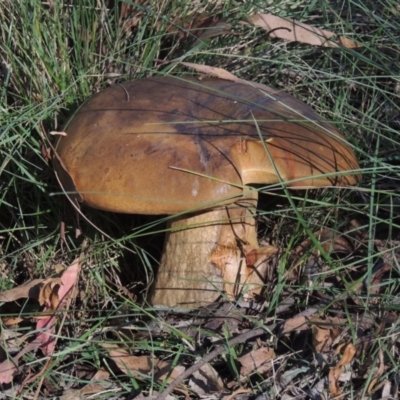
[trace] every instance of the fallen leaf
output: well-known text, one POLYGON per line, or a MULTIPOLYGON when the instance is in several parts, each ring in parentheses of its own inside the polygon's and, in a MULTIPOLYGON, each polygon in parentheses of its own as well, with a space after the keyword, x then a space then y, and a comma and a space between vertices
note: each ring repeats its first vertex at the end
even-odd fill
POLYGON ((19 317, 3 317, 2 319, 2 323, 7 327, 14 327, 18 325, 20 323, 25 320, 25 318, 19 317))
POLYGON ((354 345, 350 343, 344 344, 338 348, 337 353, 342 349, 344 349, 342 357, 339 361, 336 366, 331 368, 329 372, 329 378, 328 376, 329 384, 329 388, 331 397, 341 396, 342 392, 338 385, 339 379, 342 373, 342 367, 350 363, 356 353, 356 349, 354 345))
POLYGON ((50 356, 54 351, 56 342, 55 335, 55 327, 57 319, 55 315, 39 319, 36 325, 36 328, 39 332, 34 341, 37 345, 37 347, 41 349, 44 355, 50 356))
POLYGON ((274 360, 276 356, 274 350, 271 348, 266 347, 262 347, 247 354, 238 358, 238 360, 242 366, 240 372, 241 378, 247 378, 250 374, 257 373, 262 374, 266 372, 272 368, 272 360, 274 360))
POLYGON ((309 324, 311 324, 312 332, 312 339, 313 345, 317 353, 322 353, 330 349, 333 344, 335 339, 340 335, 341 327, 346 326, 348 320, 335 317, 326 319, 316 318, 310 319, 309 324))
POLYGON ((43 284, 40 289, 38 300, 41 306, 46 306, 47 310, 55 310, 59 303, 58 292, 61 282, 61 278, 49 278, 43 282, 43 284))
MULTIPOLYGON (((239 83, 245 84, 259 89, 267 95, 272 96, 278 92, 282 92, 280 90, 272 88, 263 84, 239 78, 222 68, 209 66, 207 65, 185 62, 177 62, 183 65, 196 71, 201 73, 214 76, 220 79, 226 80, 239 83)), ((198 79, 201 80, 201 78, 198 79)))
POLYGON ((56 278, 46 282, 42 288, 40 300, 42 301, 45 307, 44 308, 43 313, 49 313, 49 315, 40 317, 35 328, 40 332, 36 337, 34 341, 46 356, 50 356, 54 351, 56 342, 55 331, 55 327, 57 320, 57 312, 65 307, 68 299, 72 298, 73 294, 73 290, 79 276, 80 264, 79 259, 76 259, 64 272, 60 278, 56 278))
POLYGON ((181 64, 189 68, 195 69, 197 71, 202 73, 207 74, 213 75, 221 79, 226 80, 237 82, 241 82, 242 80, 231 73, 222 68, 214 67, 206 65, 199 64, 186 62, 181 62, 181 64))
POLYGON ((312 325, 312 340, 315 351, 319 353, 322 353, 328 349, 331 345, 332 344, 330 332, 329 328, 327 329, 321 327, 316 325, 312 325))
POLYGON ((269 37, 284 39, 290 41, 295 41, 312 45, 326 47, 337 47, 341 46, 349 48, 358 48, 363 46, 360 43, 344 37, 340 36, 335 40, 335 33, 315 27, 293 20, 294 19, 283 18, 270 14, 262 14, 259 13, 251 15, 248 19, 248 21, 255 26, 260 27, 269 32, 269 37))
POLYGON ((15 301, 22 298, 31 298, 38 299, 40 289, 45 279, 36 279, 29 282, 23 284, 15 288, 0 293, 0 302, 10 302, 15 301))

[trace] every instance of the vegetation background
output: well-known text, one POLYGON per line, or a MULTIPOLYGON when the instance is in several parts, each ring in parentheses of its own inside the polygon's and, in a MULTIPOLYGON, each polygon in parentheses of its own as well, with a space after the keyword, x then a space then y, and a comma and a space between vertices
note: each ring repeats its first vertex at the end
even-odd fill
MULTIPOLYGON (((400 28, 400 6, 396 0, 359 0, 325 1, 295 0, 202 1, 156 0, 121 1, 115 0, 1 0, 0 7, 0 286, 1 292, 33 279, 51 277, 59 266, 66 267, 82 253, 85 259, 79 280, 79 293, 60 330, 56 352, 48 359, 38 352, 26 353, 19 363, 20 372, 12 383, 4 385, 0 398, 52 398, 85 387, 99 370, 110 371, 103 386, 97 387, 96 398, 132 398, 162 390, 167 382, 148 371, 135 375, 129 367, 124 373, 102 343, 111 340, 134 355, 151 355, 170 362, 171 371, 178 365, 190 365, 213 348, 213 340, 225 341, 243 330, 289 320, 301 312, 317 306, 319 318, 339 317, 347 326, 329 327, 332 342, 328 350, 316 351, 316 326, 304 331, 268 334, 239 348, 227 344, 212 365, 222 382, 222 388, 214 395, 216 399, 240 388, 236 398, 321 398, 329 392, 328 373, 338 360, 334 345, 351 342, 358 351, 341 386, 348 398, 398 398, 399 371, 398 361, 399 230, 400 28), (237 331, 224 324, 210 333, 199 323, 197 332, 202 332, 202 338, 177 329, 176 325, 194 316, 184 311, 159 312, 145 305, 144 295, 161 250, 163 224, 157 218, 123 217, 87 209, 79 224, 83 234, 76 239, 77 219, 56 183, 48 155, 50 131, 61 131, 64 122, 82 102, 92 94, 118 82, 155 75, 192 73, 180 65, 165 63, 175 59, 225 68, 239 77, 281 88, 301 99, 339 127, 353 145, 363 171, 363 183, 350 190, 321 190, 310 193, 293 193, 290 198, 277 194, 271 198, 264 187, 259 212, 260 240, 267 240, 286 249, 277 262, 262 311, 243 311, 237 331), (362 44, 361 48, 326 48, 271 38, 267 32, 248 23, 250 14, 267 13, 293 19, 343 35, 362 44), (263 372, 257 364, 249 379, 241 377, 239 357, 266 343, 275 350, 274 368, 263 372), (326 227, 334 238, 334 247, 315 257, 315 242, 307 244, 305 254, 295 258, 296 246, 326 227), (281 309, 287 299, 291 299, 290 306, 281 309), (296 271, 296 280, 287 271, 296 271)), ((32 332, 31 318, 41 309, 35 300, 2 305, 2 360, 12 355, 15 348, 6 341, 6 334, 32 332), (25 316, 23 322, 9 327, 4 320, 12 316, 25 316)), ((193 397, 201 395, 191 388, 193 397)))

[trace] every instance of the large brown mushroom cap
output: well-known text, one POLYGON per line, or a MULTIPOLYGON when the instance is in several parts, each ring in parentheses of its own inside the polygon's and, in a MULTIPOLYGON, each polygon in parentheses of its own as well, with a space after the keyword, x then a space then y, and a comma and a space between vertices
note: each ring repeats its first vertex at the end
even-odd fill
POLYGON ((337 129, 324 121, 311 108, 289 95, 262 85, 252 86, 248 84, 215 79, 155 77, 113 86, 91 97, 75 114, 64 129, 68 136, 60 138, 56 148, 56 169, 65 186, 70 189, 70 182, 57 160, 61 160, 82 200, 93 207, 116 212, 150 214, 168 214, 226 204, 241 196, 243 184, 260 183, 270 184, 285 181, 289 187, 344 186, 356 184, 360 176, 351 172, 358 169, 358 163, 351 149, 337 129))

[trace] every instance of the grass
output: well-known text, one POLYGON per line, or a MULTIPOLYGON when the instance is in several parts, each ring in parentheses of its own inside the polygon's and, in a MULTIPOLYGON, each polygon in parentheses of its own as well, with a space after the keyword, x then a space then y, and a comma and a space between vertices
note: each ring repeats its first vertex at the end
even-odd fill
MULTIPOLYGON (((204 1, 190 2, 174 0, 133 2, 98 0, 53 1, 3 0, 0 13, 0 290, 10 289, 31 279, 51 277, 58 265, 66 267, 81 253, 85 260, 79 283, 79 292, 73 312, 68 315, 62 327, 57 349, 49 362, 38 353, 27 353, 20 363, 23 372, 9 385, 3 385, 4 396, 19 398, 50 398, 83 388, 98 370, 107 369, 110 375, 96 391, 97 398, 127 398, 160 390, 160 384, 149 371, 140 378, 121 372, 101 344, 107 340, 129 347, 134 355, 154 355, 174 365, 189 365, 213 348, 212 342, 218 339, 227 349, 212 362, 223 382, 226 390, 249 389, 248 397, 280 398, 286 395, 314 398, 328 389, 321 383, 336 359, 333 349, 315 357, 312 339, 319 326, 313 330, 261 336, 261 341, 275 348, 275 371, 255 374, 248 380, 240 376, 239 357, 257 345, 255 341, 233 347, 226 340, 249 328, 282 324, 305 310, 318 307, 320 316, 337 316, 348 322, 333 340, 337 344, 350 342, 357 346, 357 357, 352 363, 353 377, 341 384, 347 398, 395 396, 398 364, 399 227, 399 194, 400 62, 400 10, 395 0, 312 2, 300 0, 270 1, 204 1), (84 208, 84 214, 93 224, 80 220, 83 237, 75 238, 76 218, 55 181, 51 165, 42 151, 48 144, 47 132, 60 130, 67 119, 89 95, 118 82, 154 75, 190 73, 183 67, 162 62, 175 59, 221 67, 241 77, 283 89, 312 106, 319 114, 335 122, 355 148, 363 173, 363 180, 357 189, 337 190, 326 189, 301 193, 260 188, 259 227, 260 238, 284 248, 266 285, 264 308, 260 311, 246 310, 240 304, 212 313, 226 320, 214 329, 207 322, 218 319, 182 310, 155 311, 144 303, 145 293, 161 252, 164 225, 159 218, 125 217, 84 208), (271 39, 266 32, 242 22, 253 12, 270 12, 337 32, 364 44, 360 49, 328 49, 271 39), (200 40, 196 37, 205 18, 219 18, 230 25, 230 33, 200 40), (342 252, 321 247, 318 231, 326 227, 342 236, 342 252), (295 249, 311 236, 311 241, 302 254, 295 249), (390 264, 385 274, 379 278, 379 265, 390 264), (44 375, 29 382, 25 378, 44 370, 44 375), (65 223, 65 233, 61 235, 60 223, 65 223), (373 379, 378 379, 369 393, 373 379)), ((35 302, 1 307, 0 315, 35 314, 39 308, 35 302)), ((32 321, 13 327, 2 326, 1 341, 11 332, 18 334, 33 331, 32 321)), ((12 354, 12 347, 3 344, 4 351, 12 354)))

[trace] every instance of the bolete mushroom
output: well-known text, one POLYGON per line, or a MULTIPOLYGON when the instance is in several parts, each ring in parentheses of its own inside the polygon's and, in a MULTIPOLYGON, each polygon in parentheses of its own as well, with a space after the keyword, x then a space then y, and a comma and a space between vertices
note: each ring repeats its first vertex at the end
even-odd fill
POLYGON ((257 191, 251 188, 252 184, 281 184, 291 188, 306 188, 354 185, 359 179, 357 161, 348 143, 334 126, 327 123, 307 105, 285 93, 260 84, 241 83, 211 78, 152 77, 116 85, 97 93, 82 105, 69 121, 64 130, 67 134, 56 145, 55 169, 66 191, 75 192, 86 205, 112 212, 160 215, 167 214, 176 215, 169 224, 162 258, 151 299, 154 304, 169 305, 199 306, 214 301, 223 293, 230 297, 243 293, 250 295, 260 292, 267 258, 277 251, 273 246, 258 247, 254 214, 257 203, 257 191))

